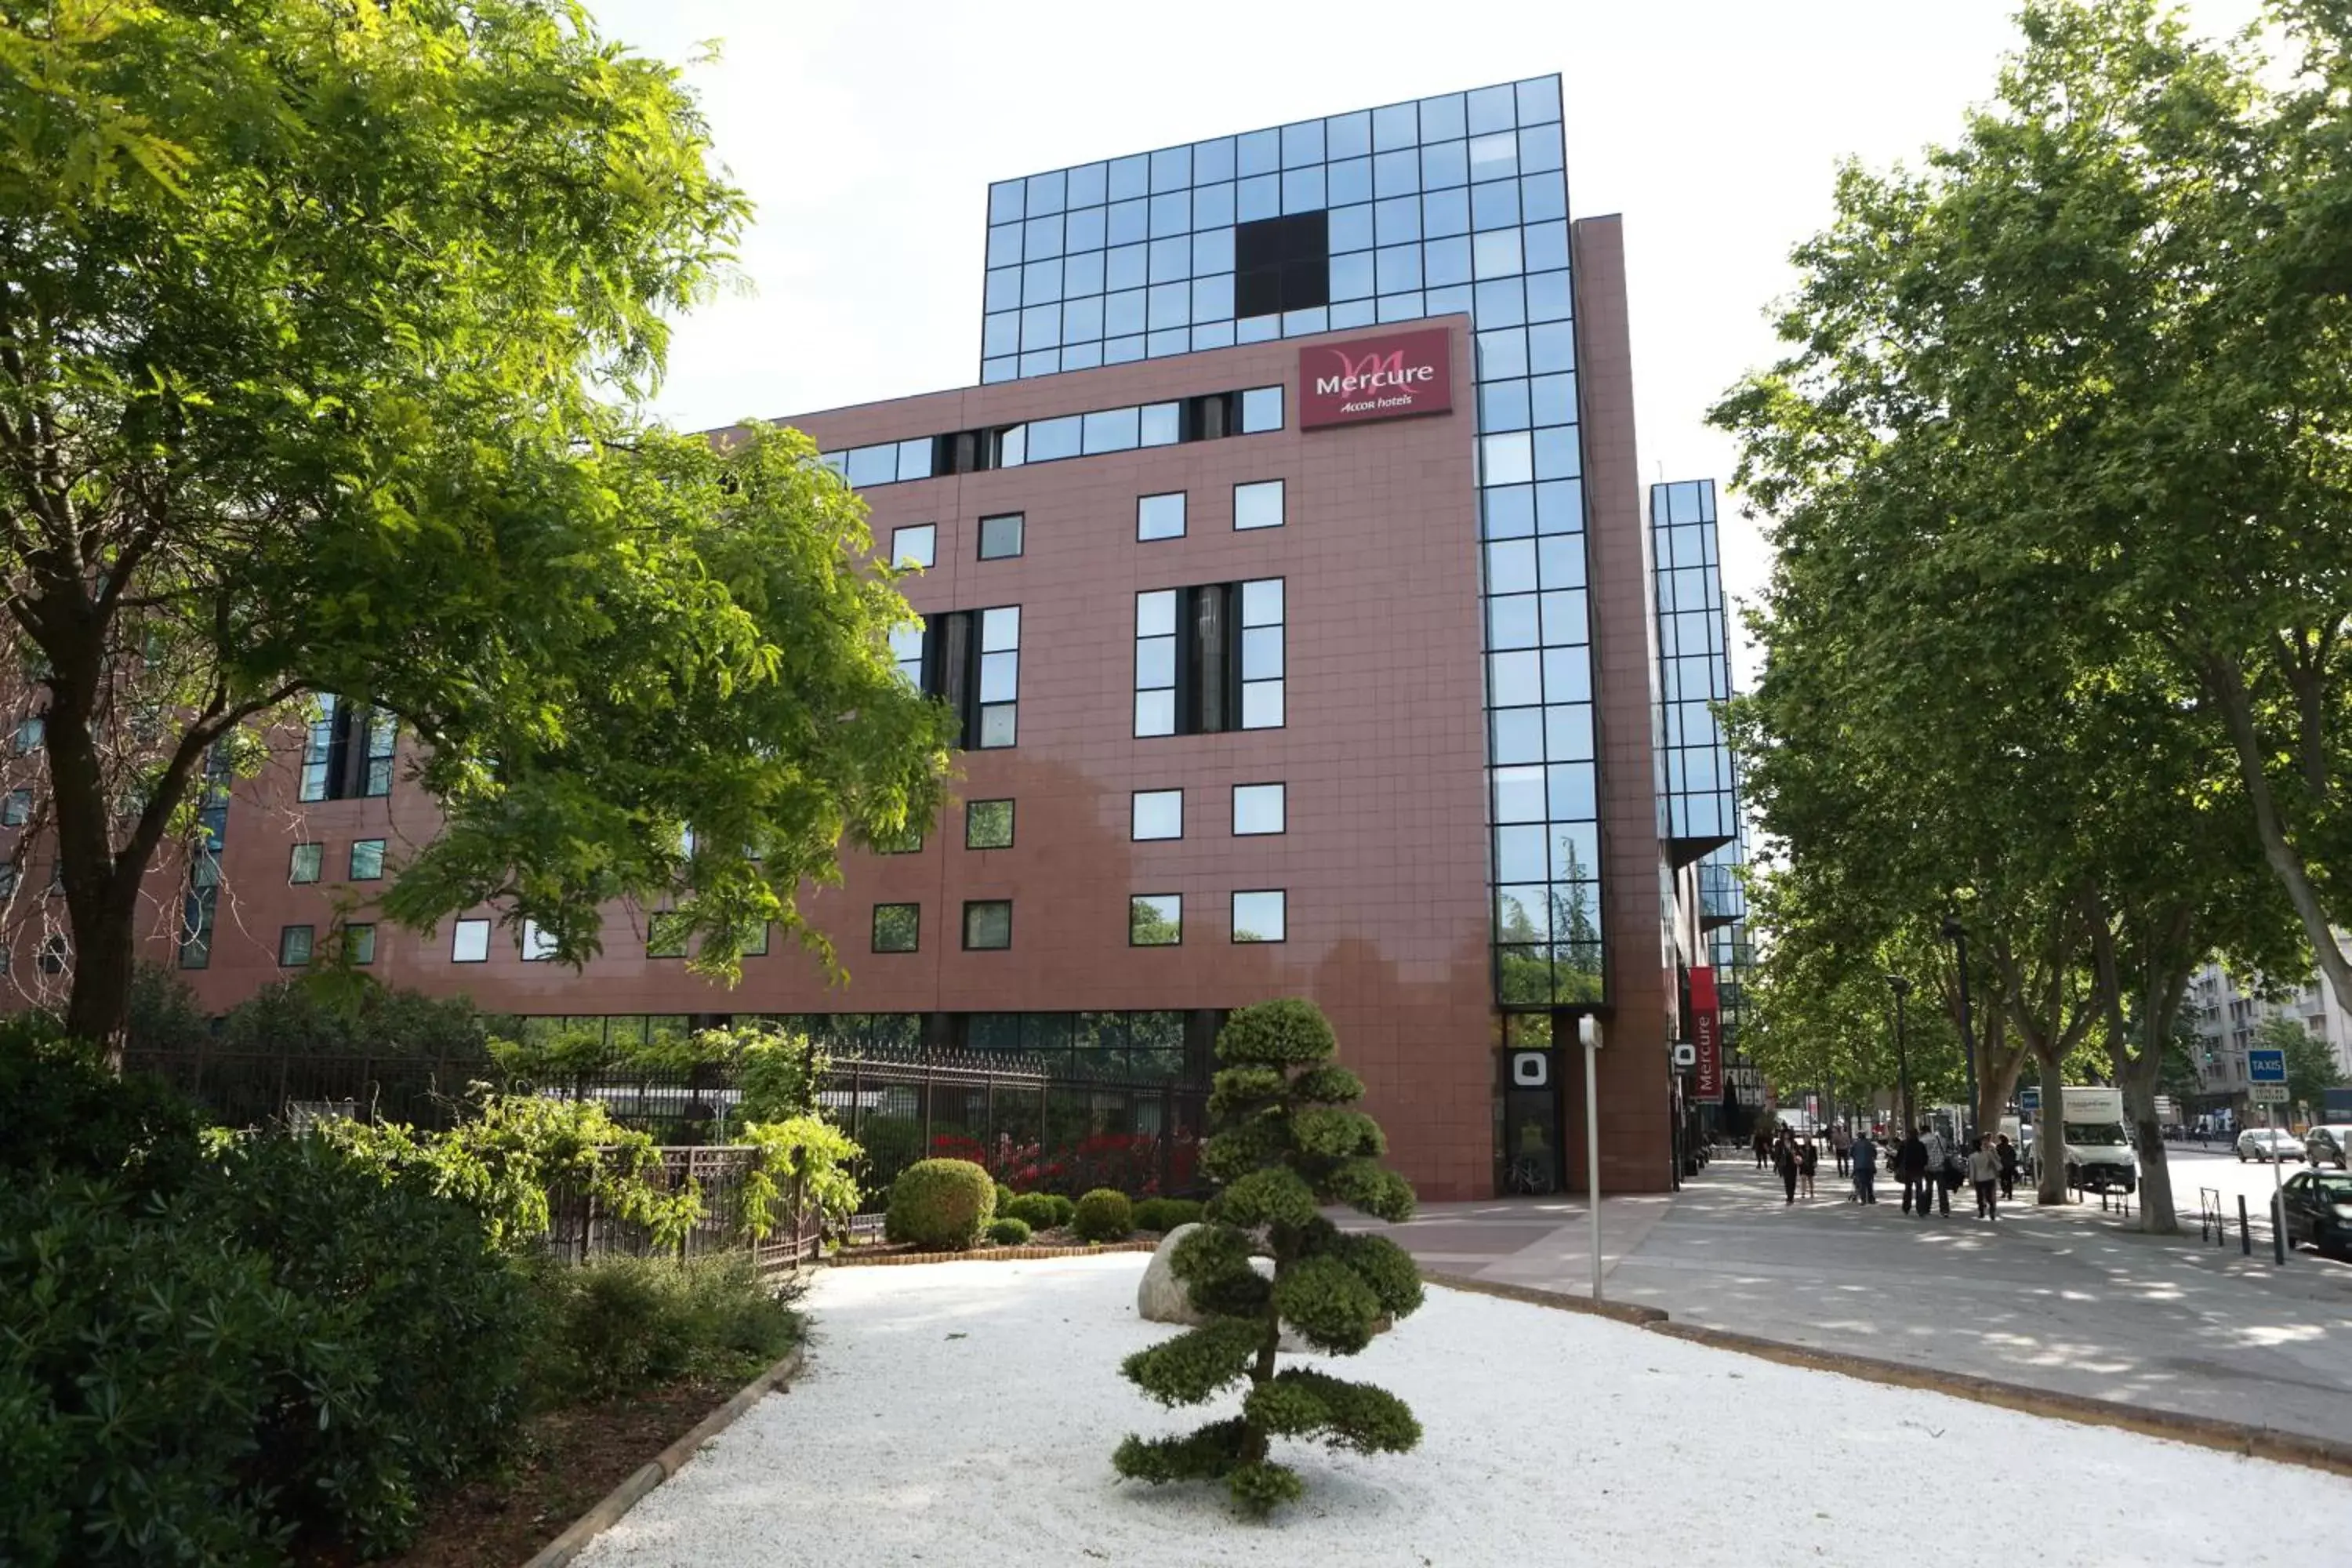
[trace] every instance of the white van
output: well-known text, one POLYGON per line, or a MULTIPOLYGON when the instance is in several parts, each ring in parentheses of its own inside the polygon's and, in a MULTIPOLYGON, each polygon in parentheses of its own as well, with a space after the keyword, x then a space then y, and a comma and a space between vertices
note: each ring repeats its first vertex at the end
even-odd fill
MULTIPOLYGON (((2085 1191, 2135 1193, 2140 1173, 2137 1153, 2124 1121, 2122 1096, 2119 1089, 2094 1086, 2070 1086, 2063 1089, 2063 1150, 2068 1185, 2085 1191)), ((2040 1148, 2039 1127, 2030 1130, 2026 1150, 2030 1167, 2039 1171, 2040 1148)))

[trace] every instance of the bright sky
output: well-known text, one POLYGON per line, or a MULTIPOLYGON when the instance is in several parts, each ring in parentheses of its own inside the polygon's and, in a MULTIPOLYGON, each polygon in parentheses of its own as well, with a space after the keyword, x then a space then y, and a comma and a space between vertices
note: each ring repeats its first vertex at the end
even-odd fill
MULTIPOLYGON (((1990 96, 1999 57, 2014 40, 2010 0, 1700 0, 1303 4, 1297 0, 1148 7, 1043 0, 989 5, 906 0, 817 5, 751 0, 588 0, 609 37, 678 62, 717 39, 720 59, 690 68, 724 162, 758 205, 737 288, 698 310, 677 331, 660 412, 688 428, 837 406, 976 382, 986 184, 994 179, 1558 69, 1563 76, 1571 216, 1622 213, 1626 223, 1641 463, 1645 479, 1730 477, 1730 445, 1704 424, 1704 411, 1740 374, 1773 356, 1766 306, 1792 284, 1787 251, 1827 220, 1834 165, 1849 155, 1880 167, 1956 134, 1964 107, 1990 96)), ((1726 574, 1735 602, 1762 584, 1769 561, 1755 527, 1725 521, 1726 574)), ((2207 30, 2242 26, 2255 0, 2195 0, 2191 15, 2207 30)))

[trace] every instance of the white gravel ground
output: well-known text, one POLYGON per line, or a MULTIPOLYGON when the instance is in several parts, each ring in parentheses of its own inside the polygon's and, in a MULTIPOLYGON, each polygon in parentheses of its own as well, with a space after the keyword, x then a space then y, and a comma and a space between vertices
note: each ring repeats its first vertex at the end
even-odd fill
POLYGON ((2316 1542, 2352 1540, 2352 1483, 2315 1472, 1792 1368, 1675 1342, 1602 1320, 1434 1289, 1424 1309, 1336 1371, 1385 1385, 1411 1402, 1426 1432, 1414 1454, 1366 1459, 1292 1447, 1308 1497, 1262 1525, 1235 1518, 1220 1488, 1150 1488, 1117 1479, 1108 1458, 1123 1433, 1183 1431, 1205 1415, 1161 1410, 1116 1374, 1120 1357, 1171 1331, 1137 1320, 1133 1300, 1144 1257, 1127 1255, 1005 1264, 970 1263, 831 1270, 812 1296, 816 1326, 807 1369, 791 1392, 764 1400, 585 1552, 585 1568, 1036 1564, 1347 1564, 1349 1568, 1468 1568, 1517 1563, 1730 1565, 1941 1560, 2059 1563, 2076 1568, 2200 1563, 2308 1567, 2316 1542))

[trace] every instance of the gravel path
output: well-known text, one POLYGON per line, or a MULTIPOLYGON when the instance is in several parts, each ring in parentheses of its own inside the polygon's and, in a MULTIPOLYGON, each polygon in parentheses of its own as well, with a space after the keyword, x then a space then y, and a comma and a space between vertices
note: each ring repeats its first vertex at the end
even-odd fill
POLYGON ((1128 1255, 1003 1264, 968 1263, 828 1271, 810 1301, 817 1322, 807 1371, 788 1394, 768 1397, 583 1554, 585 1568, 1115 1564, 1129 1567, 1347 1563, 1349 1568, 1475 1568, 1511 1563, 1603 1563, 1681 1568, 1948 1556, 2113 1568, 2149 1564, 2307 1565, 2314 1542, 2352 1536, 2352 1483, 2318 1473, 1791 1368, 1667 1340, 1602 1320, 1434 1289, 1423 1310, 1338 1369, 1408 1398, 1426 1430, 1415 1454, 1370 1459, 1289 1447, 1308 1497, 1263 1526, 1234 1518, 1220 1488, 1148 1488, 1118 1481, 1107 1458, 1122 1433, 1187 1430, 1202 1413, 1162 1411, 1116 1374, 1118 1358, 1171 1331, 1137 1320, 1133 1298, 1145 1258, 1128 1255))

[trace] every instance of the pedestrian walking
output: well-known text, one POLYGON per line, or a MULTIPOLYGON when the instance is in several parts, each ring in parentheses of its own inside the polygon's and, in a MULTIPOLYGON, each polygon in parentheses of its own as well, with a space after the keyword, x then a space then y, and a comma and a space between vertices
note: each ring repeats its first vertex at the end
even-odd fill
POLYGON ((1915 1196, 1923 1193, 1922 1178, 1927 1160, 1925 1146, 1916 1130, 1906 1128, 1895 1151, 1892 1163, 1893 1173, 1903 1187, 1903 1210, 1906 1215, 1912 1214, 1915 1196))
POLYGON ((1833 1126, 1828 1137, 1838 1173, 1843 1175, 1848 1173, 1853 1137, 1843 1122, 1833 1126))
POLYGON ((1770 1144, 1767 1131, 1760 1124, 1752 1136, 1751 1142, 1757 1170, 1766 1168, 1770 1144))
POLYGON ((1866 1132, 1855 1140, 1852 1151, 1852 1178, 1855 1201, 1866 1205, 1874 1204, 1874 1178, 1877 1163, 1877 1149, 1874 1141, 1866 1132))
POLYGON ((1979 1139, 1979 1148, 1969 1156, 1967 1173, 1974 1187, 1977 1205, 1977 1217, 1997 1222, 1997 1192, 2002 1170, 2000 1158, 1989 1136, 1979 1139))
POLYGON ((2000 1133, 1998 1140, 1996 1152, 1999 1159, 2000 1196, 2003 1201, 2011 1201, 2013 1197, 2014 1185, 2020 1171, 2019 1151, 2006 1133, 2000 1133))
POLYGON ((1950 1214, 1950 1193, 1958 1174, 1953 1168, 1958 1161, 1931 1123, 1923 1123, 1920 1129, 1920 1140, 1923 1151, 1922 1180, 1917 1212, 1925 1218, 1931 1193, 1944 1215, 1950 1214))
POLYGON ((1799 1177, 1799 1156, 1793 1142, 1785 1134, 1775 1143, 1772 1155, 1774 1170, 1780 1177, 1784 1186, 1786 1204, 1792 1205, 1795 1200, 1799 1177))
POLYGON ((1808 1199, 1815 1198, 1815 1177, 1819 1162, 1819 1149, 1809 1135, 1801 1141, 1799 1150, 1799 1173, 1801 1194, 1808 1199))

